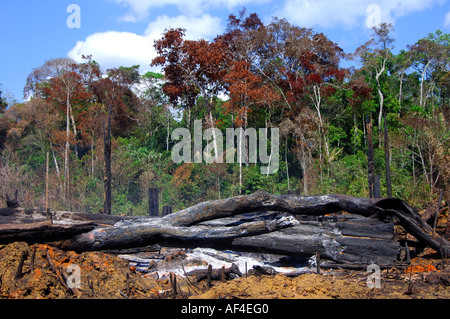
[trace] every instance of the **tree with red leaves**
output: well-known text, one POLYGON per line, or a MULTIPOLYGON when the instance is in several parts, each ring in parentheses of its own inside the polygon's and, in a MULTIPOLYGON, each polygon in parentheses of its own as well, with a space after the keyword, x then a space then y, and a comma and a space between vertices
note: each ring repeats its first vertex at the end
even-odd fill
MULTIPOLYGON (((160 40, 155 41, 155 48, 158 55, 152 62, 151 66, 162 66, 167 82, 163 88, 164 92, 168 95, 171 103, 175 105, 180 105, 188 111, 188 125, 190 125, 190 109, 195 103, 198 97, 201 96, 206 106, 208 116, 207 121, 209 128, 215 127, 215 122, 212 111, 213 98, 219 94, 224 89, 222 80, 227 71, 230 62, 224 42, 220 41, 209 42, 203 39, 194 41, 184 39, 185 33, 185 29, 170 29, 165 32, 160 40)), ((216 139, 213 129, 213 139, 216 161, 219 157, 216 139)))
POLYGON ((334 88, 342 82, 346 72, 339 65, 343 55, 342 49, 321 33, 316 33, 311 29, 302 28, 291 25, 287 20, 274 18, 269 25, 243 31, 241 37, 252 39, 246 41, 252 49, 245 51, 251 56, 250 61, 257 74, 273 87, 281 97, 282 105, 287 116, 285 125, 293 128, 292 133, 296 136, 299 153, 299 157, 304 176, 304 188, 307 193, 306 179, 305 175, 308 169, 307 163, 311 160, 311 145, 315 143, 313 138, 318 128, 319 134, 319 139, 323 139, 326 156, 330 156, 329 144, 325 133, 326 129, 322 114, 322 107, 324 98, 334 93, 334 88), (312 106, 316 110, 317 118, 312 118, 312 113, 307 110, 312 106))

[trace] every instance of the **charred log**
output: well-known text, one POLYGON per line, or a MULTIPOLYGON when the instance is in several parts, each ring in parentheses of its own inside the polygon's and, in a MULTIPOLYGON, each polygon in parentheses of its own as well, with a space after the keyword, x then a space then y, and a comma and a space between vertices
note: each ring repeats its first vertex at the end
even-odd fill
POLYGON ((400 244, 393 240, 394 223, 385 223, 374 219, 351 216, 344 216, 348 218, 337 222, 327 221, 318 222, 308 221, 302 222, 298 225, 288 228, 265 234, 234 239, 231 244, 233 249, 240 250, 265 251, 285 255, 292 255, 309 257, 317 253, 323 258, 333 261, 342 266, 350 263, 362 264, 366 265, 375 263, 382 267, 387 267, 393 264, 400 251, 400 244))
POLYGON ((167 222, 161 218, 156 218, 131 222, 127 220, 116 223, 114 227, 98 228, 88 233, 82 234, 61 243, 60 247, 69 250, 81 251, 100 250, 123 249, 134 247, 141 247, 157 243, 169 245, 188 246, 210 246, 217 242, 229 240, 244 236, 256 235, 295 225, 298 222, 292 217, 286 217, 277 220, 261 221, 256 221, 230 227, 209 227, 200 225, 187 227, 175 226, 167 222))
POLYGON ((0 244, 7 244, 18 241, 26 242, 31 244, 36 243, 42 243, 55 241, 59 241, 72 238, 77 235, 91 231, 95 228, 95 224, 92 223, 67 226, 58 226, 52 225, 48 222, 37 222, 39 223, 23 224, 0 224, 0 244))
MULTIPOLYGON (((313 196, 275 195, 262 191, 253 194, 202 203, 164 217, 148 218, 56 212, 52 213, 55 225, 72 225, 92 222, 96 225, 94 229, 85 229, 85 232, 76 234, 58 243, 61 248, 78 251, 128 249, 156 244, 183 247, 207 247, 282 253, 288 255, 312 255, 316 253, 338 264, 366 264, 375 262, 381 265, 390 265, 398 254, 400 245, 393 239, 393 223, 397 222, 420 241, 440 252, 450 254, 449 243, 435 233, 429 225, 421 219, 420 215, 398 198, 378 199, 371 199, 337 195, 313 196), (347 216, 319 221, 303 221, 301 216, 320 216, 344 211, 361 217, 347 216)), ((17 218, 36 222, 36 218, 47 218, 45 213, 40 214, 17 210, 10 214, 0 211, 0 222, 17 218)))

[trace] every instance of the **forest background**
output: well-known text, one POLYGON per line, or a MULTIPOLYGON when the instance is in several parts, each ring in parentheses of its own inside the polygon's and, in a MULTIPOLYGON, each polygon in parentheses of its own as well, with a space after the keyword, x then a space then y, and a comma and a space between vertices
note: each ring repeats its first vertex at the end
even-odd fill
MULTIPOLYGON (((268 24, 263 24, 257 15, 242 10, 238 15, 230 15, 227 30, 212 41, 184 39, 186 29, 168 29, 155 44, 158 56, 148 64, 161 67, 162 73, 139 74, 139 65, 105 70, 90 56, 84 56, 84 63, 78 63, 68 58, 53 59, 31 71, 24 92, 26 102, 8 104, 0 93, 0 196, 6 200, 17 195, 19 203, 26 208, 96 212, 142 215, 148 214, 148 188, 160 188, 160 206, 172 206, 175 211, 203 201, 251 193, 259 189, 281 194, 296 190, 303 195, 337 193, 365 197, 373 196, 370 186, 375 175, 380 176, 381 196, 400 197, 416 207, 424 207, 444 189, 445 198, 449 199, 450 164, 450 68, 449 35, 438 30, 394 55, 393 26, 385 23, 373 28, 373 38, 351 53, 346 53, 322 33, 290 24, 287 20, 275 18, 268 24), (174 129, 182 127, 193 131, 193 122, 202 119, 204 128, 217 127, 223 132, 228 128, 280 128, 280 163, 276 175, 260 174, 260 163, 252 164, 247 155, 243 163, 175 164, 171 158, 171 149, 177 142, 170 137, 174 129)), ((248 141, 238 146, 245 149, 248 141)))

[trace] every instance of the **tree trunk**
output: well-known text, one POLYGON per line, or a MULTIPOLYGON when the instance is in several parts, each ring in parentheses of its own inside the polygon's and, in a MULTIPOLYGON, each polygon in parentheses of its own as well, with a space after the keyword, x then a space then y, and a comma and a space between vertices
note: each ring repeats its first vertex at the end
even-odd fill
POLYGON ((399 108, 401 111, 401 106, 403 95, 403 82, 405 71, 405 69, 402 69, 402 71, 400 79, 399 91, 399 95, 398 102, 399 108))
POLYGON ((70 125, 69 113, 70 107, 70 94, 69 90, 67 90, 66 121, 66 137, 64 155, 64 174, 63 199, 67 198, 68 189, 69 169, 69 147, 70 125))
POLYGON ((110 215, 112 206, 111 187, 111 181, 112 177, 111 170, 111 159, 112 155, 111 146, 111 123, 112 103, 109 108, 108 117, 108 122, 106 130, 104 122, 103 123, 104 150, 104 207, 103 209, 105 214, 110 215))
POLYGON ((87 233, 76 236, 72 239, 61 242, 59 246, 63 249, 79 251, 110 250, 114 250, 149 246, 155 244, 170 245, 180 247, 213 247, 238 237, 260 234, 296 224, 298 222, 292 217, 285 217, 277 220, 257 221, 244 223, 240 225, 227 227, 189 226, 177 226, 169 222, 166 218, 171 215, 161 218, 156 218, 140 219, 134 221, 124 220, 114 225, 114 227, 95 229, 87 233))
POLYGON ((78 133, 76 127, 75 121, 73 113, 73 109, 70 105, 70 114, 73 130, 74 135, 73 139, 74 143, 74 148, 76 156, 79 157, 78 151, 77 138, 78 133))
POLYGON ((286 134, 286 142, 285 151, 285 155, 286 171, 287 181, 288 193, 291 189, 290 188, 290 178, 289 173, 288 156, 288 137, 286 134))
POLYGON ((375 178, 374 157, 373 145, 373 141, 372 120, 371 119, 367 114, 366 119, 367 140, 368 150, 368 180, 369 194, 369 198, 374 198, 375 194, 374 190, 375 178))
POLYGON ((426 73, 429 66, 431 62, 431 61, 432 60, 428 61, 423 70, 421 79, 420 90, 420 95, 419 106, 422 108, 426 107, 425 106, 424 99, 423 95, 424 96, 423 92, 424 90, 424 85, 426 73))
POLYGON ((157 188, 149 188, 148 190, 148 194, 149 208, 148 213, 150 217, 155 217, 159 216, 159 189, 157 188))
POLYGON ((45 192, 45 208, 46 212, 49 206, 49 152, 47 152, 46 155, 46 172, 45 187, 46 191, 45 192))
POLYGON ((383 112, 384 102, 384 97, 383 93, 381 89, 380 76, 384 73, 386 66, 387 59, 386 57, 383 61, 381 68, 378 72, 377 70, 376 78, 377 84, 377 88, 380 101, 379 104, 380 104, 380 108, 378 120, 379 142, 379 146, 381 149, 381 124, 383 112))
POLYGON ((391 173, 390 170, 390 158, 389 139, 386 118, 386 114, 384 114, 384 137, 385 157, 385 164, 386 176, 387 192, 387 196, 388 198, 392 197, 391 173))
POLYGON ((5 194, 5 196, 4 198, 1 194, 0 197, 1 197, 5 200, 7 207, 8 208, 12 208, 12 209, 21 207, 20 206, 20 204, 18 200, 18 190, 15 190, 14 193, 14 197, 12 198, 10 198, 9 194, 5 194))
POLYGON ((85 223, 66 226, 60 225, 56 226, 47 221, 24 224, 0 224, 0 244, 7 244, 20 241, 31 243, 42 243, 55 241, 59 241, 72 238, 77 235, 91 231, 95 228, 95 223, 85 223))
POLYGON ((94 137, 92 137, 91 142, 91 164, 90 177, 94 177, 95 176, 94 161, 94 137))
POLYGON ((243 146, 243 130, 240 130, 239 146, 239 159, 238 157, 239 165, 239 194, 242 194, 242 166, 243 160, 242 162, 243 146))

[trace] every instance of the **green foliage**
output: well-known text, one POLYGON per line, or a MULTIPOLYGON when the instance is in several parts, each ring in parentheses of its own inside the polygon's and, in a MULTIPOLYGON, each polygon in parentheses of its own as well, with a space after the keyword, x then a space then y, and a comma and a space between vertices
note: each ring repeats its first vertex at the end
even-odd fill
POLYGON ((344 129, 345 128, 340 127, 336 127, 332 125, 330 125, 328 129, 329 141, 331 145, 340 146, 343 140, 347 139, 347 134, 344 129))
POLYGON ((143 78, 150 79, 163 79, 164 77, 164 75, 162 74, 149 71, 143 75, 143 78))
POLYGON ((8 105, 5 99, 4 99, 2 95, 2 91, 0 89, 0 115, 5 112, 5 109, 6 111, 8 105))

